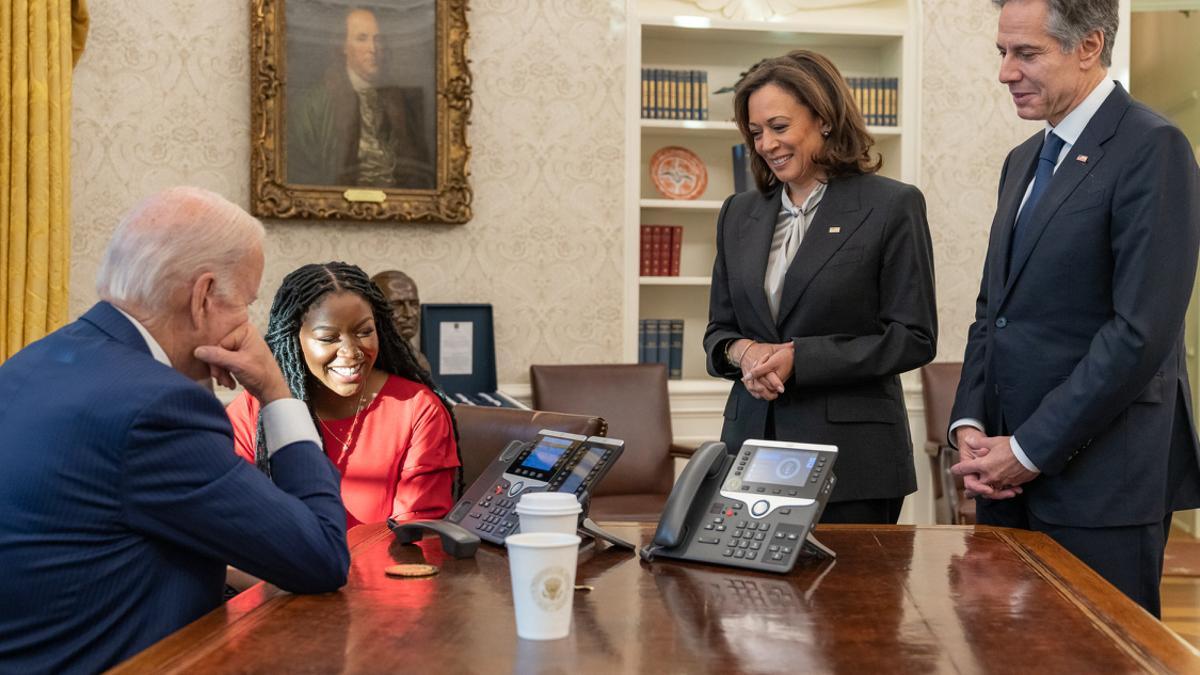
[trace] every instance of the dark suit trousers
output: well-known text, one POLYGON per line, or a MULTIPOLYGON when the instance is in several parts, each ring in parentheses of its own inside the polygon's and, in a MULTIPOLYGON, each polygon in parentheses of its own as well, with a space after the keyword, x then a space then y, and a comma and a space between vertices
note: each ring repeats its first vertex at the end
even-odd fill
POLYGON ((1161 522, 1135 526, 1098 528, 1058 525, 1042 521, 1030 512, 1022 494, 1010 500, 993 501, 977 497, 977 521, 981 524, 1027 529, 1045 533, 1156 617, 1160 617, 1160 586, 1165 547, 1173 512, 1177 508, 1190 508, 1195 502, 1198 485, 1195 460, 1191 458, 1190 429, 1180 396, 1173 422, 1170 476, 1178 482, 1171 489, 1173 503, 1166 506, 1166 516, 1161 522))
POLYGON ((1025 529, 1045 533, 1133 600, 1157 618, 1161 618, 1160 601, 1160 585, 1166 538, 1172 517, 1169 512, 1161 523, 1123 527, 1086 528, 1051 524, 1040 520, 1026 509, 1023 496, 1019 495, 1013 499, 998 501, 977 498, 977 522, 981 524, 1025 529))

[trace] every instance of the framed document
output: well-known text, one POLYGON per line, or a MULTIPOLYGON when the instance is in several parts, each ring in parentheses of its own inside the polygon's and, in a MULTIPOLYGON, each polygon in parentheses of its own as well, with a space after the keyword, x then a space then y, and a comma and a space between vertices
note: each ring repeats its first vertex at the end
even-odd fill
POLYGON ((488 304, 422 304, 421 309, 421 321, 420 348, 428 359, 433 380, 450 395, 460 394, 468 396, 495 392, 497 388, 497 374, 494 343, 492 306, 488 304))

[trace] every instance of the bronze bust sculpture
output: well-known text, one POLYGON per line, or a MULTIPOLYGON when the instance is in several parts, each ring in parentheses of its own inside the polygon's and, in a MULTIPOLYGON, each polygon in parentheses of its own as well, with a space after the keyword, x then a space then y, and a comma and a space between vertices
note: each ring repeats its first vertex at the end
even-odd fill
POLYGON ((373 276, 372 281, 380 288, 388 302, 392 312, 393 324, 402 337, 409 341, 421 367, 428 371, 430 367, 426 358, 419 350, 420 304, 416 283, 409 275, 397 270, 387 270, 373 276))

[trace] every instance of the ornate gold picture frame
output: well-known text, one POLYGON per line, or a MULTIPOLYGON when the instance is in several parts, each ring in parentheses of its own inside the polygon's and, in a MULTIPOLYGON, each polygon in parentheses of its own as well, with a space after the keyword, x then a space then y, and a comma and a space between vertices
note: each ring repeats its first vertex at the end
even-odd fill
POLYGON ((259 217, 449 223, 466 223, 471 217, 472 192, 468 182, 466 129, 471 107, 471 78, 464 51, 468 33, 465 0, 377 0, 366 5, 343 0, 252 0, 251 25, 252 98, 251 207, 259 217))

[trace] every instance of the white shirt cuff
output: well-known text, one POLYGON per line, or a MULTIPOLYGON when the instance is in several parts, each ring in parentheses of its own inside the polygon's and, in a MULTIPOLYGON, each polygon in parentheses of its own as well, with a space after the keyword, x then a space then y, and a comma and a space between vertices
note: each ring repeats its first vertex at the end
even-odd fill
POLYGON ((973 418, 961 418, 953 423, 950 427, 947 440, 951 447, 958 449, 955 439, 955 430, 960 427, 965 426, 971 426, 983 432, 984 426, 982 422, 973 418))
POLYGON ((312 421, 311 415, 305 402, 294 398, 277 399, 263 408, 262 413, 265 440, 268 457, 272 457, 276 451, 292 443, 309 440, 321 448, 322 442, 312 421))
POLYGON ((1034 463, 1029 458, 1022 449, 1014 435, 1010 439, 1010 447, 1015 458, 1028 470, 1037 473, 1041 472, 1034 463))

